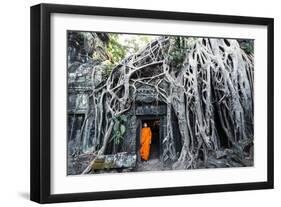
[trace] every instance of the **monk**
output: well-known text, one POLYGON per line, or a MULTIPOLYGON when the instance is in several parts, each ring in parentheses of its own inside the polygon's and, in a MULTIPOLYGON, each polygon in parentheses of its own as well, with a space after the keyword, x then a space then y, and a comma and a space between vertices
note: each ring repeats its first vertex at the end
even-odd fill
POLYGON ((141 131, 141 145, 140 154, 142 159, 146 161, 149 159, 150 151, 150 146, 151 142, 152 134, 150 127, 147 126, 147 123, 144 123, 144 126, 141 131))

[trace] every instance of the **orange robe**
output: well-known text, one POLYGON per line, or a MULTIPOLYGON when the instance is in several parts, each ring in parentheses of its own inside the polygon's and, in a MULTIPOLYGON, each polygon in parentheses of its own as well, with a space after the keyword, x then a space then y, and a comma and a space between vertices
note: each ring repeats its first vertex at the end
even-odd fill
POLYGON ((151 140, 152 136, 151 129, 148 127, 144 127, 146 128, 142 128, 141 133, 141 146, 140 153, 141 157, 143 160, 147 160, 149 159, 150 149, 151 140))

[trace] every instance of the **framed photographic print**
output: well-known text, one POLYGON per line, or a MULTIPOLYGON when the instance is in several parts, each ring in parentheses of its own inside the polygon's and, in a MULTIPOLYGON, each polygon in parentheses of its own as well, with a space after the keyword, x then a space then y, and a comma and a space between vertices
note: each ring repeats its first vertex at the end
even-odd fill
POLYGON ((273 47, 273 19, 269 18, 234 16, 126 9, 46 4, 42 4, 31 7, 31 200, 43 203, 126 198, 231 191, 273 188, 273 47))

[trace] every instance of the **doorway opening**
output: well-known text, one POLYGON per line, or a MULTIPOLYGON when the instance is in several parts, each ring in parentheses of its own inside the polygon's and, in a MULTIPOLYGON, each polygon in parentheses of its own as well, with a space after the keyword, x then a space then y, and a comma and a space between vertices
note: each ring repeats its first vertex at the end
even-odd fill
POLYGON ((160 119, 146 119, 142 120, 142 126, 143 128, 145 122, 149 128, 150 128, 152 133, 151 140, 150 149, 149 160, 154 159, 160 159, 160 119))

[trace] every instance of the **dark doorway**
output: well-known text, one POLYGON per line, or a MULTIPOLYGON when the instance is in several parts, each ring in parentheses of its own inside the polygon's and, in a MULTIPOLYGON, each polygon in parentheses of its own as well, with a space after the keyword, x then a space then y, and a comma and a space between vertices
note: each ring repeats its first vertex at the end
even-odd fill
POLYGON ((142 121, 142 128, 145 122, 146 124, 147 122, 148 127, 150 127, 152 132, 152 135, 150 149, 150 153, 149 160, 154 159, 159 159, 160 157, 160 119, 145 119, 143 120, 142 121))

